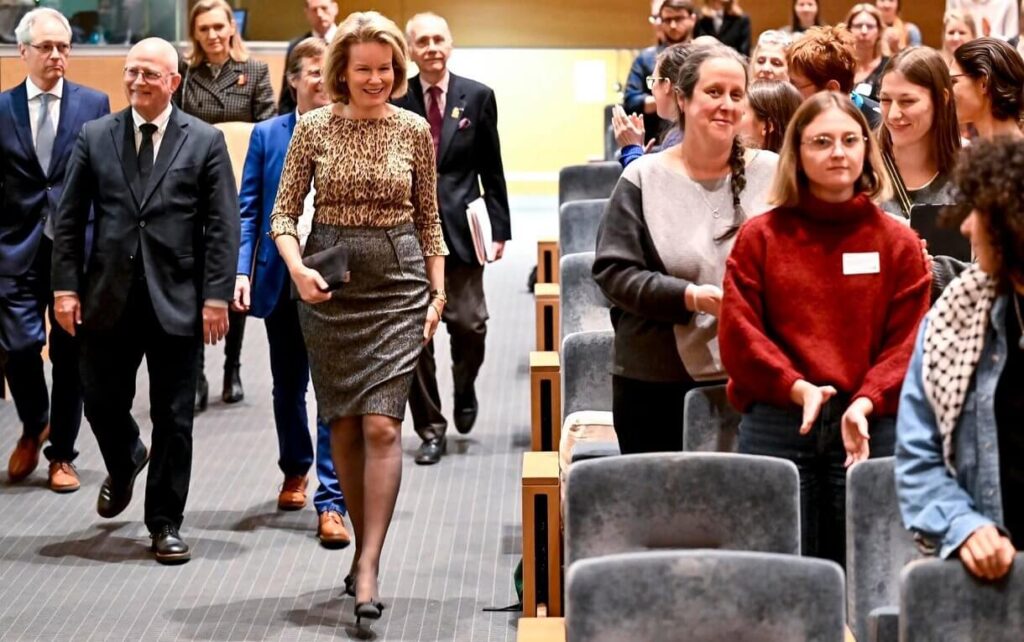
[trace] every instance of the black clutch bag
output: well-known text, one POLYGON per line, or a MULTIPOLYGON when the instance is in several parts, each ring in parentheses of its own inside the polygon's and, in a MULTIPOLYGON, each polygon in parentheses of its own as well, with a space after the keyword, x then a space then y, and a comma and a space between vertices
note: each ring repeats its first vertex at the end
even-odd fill
MULTIPOLYGON (((348 269, 348 252, 346 246, 338 245, 307 256, 303 258, 303 263, 306 267, 318 271, 328 285, 324 292, 332 292, 341 288, 343 284, 350 280, 350 273, 348 269)), ((297 301, 301 298, 293 280, 291 286, 291 298, 297 301)))

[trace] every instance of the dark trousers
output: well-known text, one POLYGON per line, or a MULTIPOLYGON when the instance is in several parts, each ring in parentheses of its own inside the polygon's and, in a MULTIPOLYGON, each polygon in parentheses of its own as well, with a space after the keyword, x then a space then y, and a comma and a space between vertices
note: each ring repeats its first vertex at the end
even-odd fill
MULTIPOLYGON (((448 299, 443 316, 450 338, 455 404, 457 408, 473 405, 476 401, 474 385, 485 355, 486 323, 489 318, 484 295, 483 266, 467 264, 449 257, 445 264, 445 289, 448 299)), ((443 437, 447 428, 437 384, 433 341, 422 352, 416 366, 410 392, 409 402, 415 430, 423 440, 443 437)))
MULTIPOLYGON (((823 406, 817 420, 808 435, 799 435, 799 427, 802 422, 802 411, 798 406, 782 409, 764 404, 755 404, 742 418, 739 429, 739 453, 772 456, 790 460, 797 466, 800 475, 801 549, 803 555, 833 560, 845 568, 846 498, 846 469, 844 465, 846 454, 842 441, 841 418, 849 404, 849 399, 836 396, 823 406)), ((895 444, 895 422, 893 418, 881 418, 870 422, 870 457, 893 456, 895 444)))
POLYGON ((38 437, 46 426, 50 426, 50 445, 43 452, 49 460, 73 461, 77 454, 75 446, 82 418, 82 388, 78 365, 79 353, 78 341, 59 326, 53 315, 53 301, 50 282, 51 241, 43 238, 33 264, 26 273, 18 276, 0 276, 0 347, 7 352, 6 377, 25 436, 38 437), (48 395, 41 349, 46 342, 46 316, 50 321, 49 344, 49 358, 52 364, 52 390, 48 395))
POLYGON ((140 439, 139 428, 131 414, 138 368, 145 356, 149 375, 150 413, 153 426, 145 502, 145 522, 151 533, 168 524, 180 528, 189 488, 192 458, 193 407, 197 377, 197 360, 201 345, 201 335, 177 336, 168 334, 157 320, 144 280, 135 279, 123 314, 112 330, 100 332, 81 331, 81 367, 85 396, 85 412, 96 438, 109 474, 115 483, 121 483, 141 461, 145 451, 140 439))
POLYGON ((709 385, 719 382, 698 383, 693 381, 679 382, 650 382, 616 375, 612 376, 612 406, 614 427, 622 454, 635 454, 657 452, 682 452, 683 439, 684 399, 686 393, 701 385, 709 385))
MULTIPOLYGON (((308 357, 298 317, 297 304, 290 297, 290 282, 286 282, 280 297, 272 312, 265 320, 270 356, 274 416, 279 446, 279 467, 284 475, 306 475, 314 461, 314 447, 310 437, 307 414, 306 397, 310 377, 308 357)), ((330 428, 318 419, 317 427, 315 461, 319 485, 313 498, 318 514, 329 510, 345 514, 346 507, 333 462, 330 445, 330 428)))

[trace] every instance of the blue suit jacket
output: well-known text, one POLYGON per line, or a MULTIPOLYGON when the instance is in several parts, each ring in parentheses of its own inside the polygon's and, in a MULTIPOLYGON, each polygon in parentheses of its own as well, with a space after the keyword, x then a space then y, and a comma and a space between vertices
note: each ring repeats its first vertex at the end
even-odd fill
POLYGON ((252 132, 244 167, 239 199, 241 214, 241 238, 237 273, 250 276, 251 283, 251 305, 249 314, 258 318, 265 318, 271 313, 288 283, 289 275, 275 244, 269 237, 270 218, 274 205, 286 154, 296 122, 296 112, 291 112, 256 124, 252 132))
POLYGON ((25 81, 0 95, 0 192, 3 200, 0 209, 0 275, 17 276, 24 274, 33 263, 42 237, 46 217, 54 215, 63 190, 65 170, 70 151, 83 125, 110 113, 109 100, 105 94, 71 82, 65 79, 58 126, 49 168, 42 168, 37 158, 31 130, 25 81))

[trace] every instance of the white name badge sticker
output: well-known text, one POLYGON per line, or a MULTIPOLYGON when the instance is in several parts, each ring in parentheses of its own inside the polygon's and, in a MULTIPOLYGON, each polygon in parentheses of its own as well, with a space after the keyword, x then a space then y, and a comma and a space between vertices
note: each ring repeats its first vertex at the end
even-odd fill
POLYGON ((878 252, 867 252, 863 253, 843 253, 843 275, 849 275, 874 274, 880 273, 880 256, 878 252))
POLYGON ((865 97, 869 97, 872 93, 873 88, 871 84, 867 83, 860 83, 855 87, 854 92, 865 97))

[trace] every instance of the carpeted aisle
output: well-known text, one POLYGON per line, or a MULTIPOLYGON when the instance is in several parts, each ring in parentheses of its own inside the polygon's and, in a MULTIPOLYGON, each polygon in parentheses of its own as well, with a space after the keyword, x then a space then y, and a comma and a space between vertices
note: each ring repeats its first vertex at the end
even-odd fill
MULTIPOLYGON (((0 451, 3 482, 0 486, 0 641, 210 640, 215 641, 360 639, 354 626, 353 598, 340 597, 352 550, 327 551, 315 541, 315 514, 311 505, 295 514, 276 511, 276 495, 280 481, 272 417, 266 337, 261 320, 249 320, 242 369, 246 400, 229 407, 211 394, 211 408, 196 419, 192 486, 183 534, 193 548, 193 561, 181 567, 162 567, 151 560, 142 515, 143 481, 138 480, 133 505, 117 519, 106 521, 95 514, 96 493, 105 474, 91 431, 83 424, 78 463, 84 488, 62 497, 45 489, 45 459, 29 480, 13 487, 6 483, 6 460, 21 430, 12 402, 0 402, 0 451)), ((367 640, 514 641, 517 613, 483 613, 482 608, 516 602, 511 575, 521 553, 519 482, 521 454, 529 445, 529 379, 526 361, 533 342, 533 304, 524 284, 535 259, 535 238, 557 228, 555 199, 522 199, 513 202, 513 226, 517 237, 502 262, 487 269, 486 285, 491 316, 486 363, 477 387, 481 408, 478 424, 469 436, 450 439, 448 456, 436 467, 416 467, 410 458, 419 442, 407 420, 403 443, 406 457, 402 489, 382 563, 381 590, 387 609, 367 640)), ((451 384, 447 336, 439 333, 437 353, 445 411, 450 412, 451 384)), ((140 371, 135 410, 148 444, 148 376, 140 371)), ((212 391, 220 391, 222 348, 207 349, 207 371, 212 391)))

